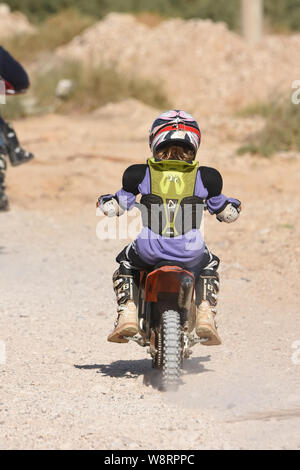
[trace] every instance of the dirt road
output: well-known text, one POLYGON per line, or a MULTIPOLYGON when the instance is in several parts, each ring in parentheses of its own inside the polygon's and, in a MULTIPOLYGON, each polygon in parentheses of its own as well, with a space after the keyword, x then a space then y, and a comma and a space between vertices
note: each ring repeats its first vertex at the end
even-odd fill
POLYGON ((140 124, 140 137, 133 137, 127 124, 118 127, 118 140, 114 134, 116 116, 104 121, 99 117, 66 118, 52 115, 41 119, 33 118, 17 123, 23 142, 38 156, 33 163, 8 171, 8 184, 12 208, 10 213, 0 214, 0 339, 6 345, 6 363, 0 366, 0 449, 8 449, 275 449, 300 448, 300 355, 293 347, 300 337, 299 300, 299 194, 300 168, 298 155, 267 160, 234 157, 234 150, 240 139, 239 128, 234 120, 221 141, 208 122, 204 124, 206 138, 201 153, 202 164, 216 166, 224 175, 224 193, 242 199, 244 208, 240 220, 234 225, 219 224, 214 218, 207 219, 205 228, 207 244, 221 259, 221 290, 218 319, 223 346, 210 348, 199 345, 186 365, 178 393, 162 393, 157 390, 150 360, 145 350, 133 344, 115 345, 105 341, 115 318, 115 305, 111 282, 115 256, 127 240, 99 240, 96 236, 95 200, 97 195, 119 189, 121 173, 131 162, 143 161, 148 155, 144 124, 140 124))

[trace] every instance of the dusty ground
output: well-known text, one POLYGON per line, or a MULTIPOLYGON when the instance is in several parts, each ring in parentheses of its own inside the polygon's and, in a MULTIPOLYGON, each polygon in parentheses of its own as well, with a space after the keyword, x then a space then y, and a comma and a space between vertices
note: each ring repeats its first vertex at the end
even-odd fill
POLYGON ((95 199, 100 194, 119 189, 122 171, 131 163, 144 161, 148 154, 145 134, 152 119, 150 114, 140 125, 138 134, 133 135, 129 121, 115 117, 114 112, 104 121, 100 112, 97 117, 65 117, 52 115, 42 118, 32 118, 15 124, 24 144, 36 154, 36 160, 26 166, 8 170, 8 187, 12 208, 10 212, 0 215, 0 339, 6 343, 7 362, 0 366, 0 449, 11 449, 209 449, 300 449, 300 367, 291 360, 298 356, 292 346, 300 337, 299 302, 299 221, 300 171, 299 156, 277 157, 271 160, 233 156, 246 127, 250 129, 257 123, 226 120, 226 134, 221 120, 203 122, 204 138, 200 158, 203 164, 216 166, 224 176, 224 193, 243 200, 243 213, 238 222, 232 225, 219 224, 214 218, 207 218, 205 227, 208 246, 222 259, 219 328, 224 341, 221 347, 207 348, 199 345, 186 365, 178 393, 162 393, 156 388, 150 360, 145 351, 134 344, 122 345, 109 344, 106 339, 115 318, 115 307, 110 278, 115 267, 114 257, 127 240, 101 241, 96 236, 95 199))

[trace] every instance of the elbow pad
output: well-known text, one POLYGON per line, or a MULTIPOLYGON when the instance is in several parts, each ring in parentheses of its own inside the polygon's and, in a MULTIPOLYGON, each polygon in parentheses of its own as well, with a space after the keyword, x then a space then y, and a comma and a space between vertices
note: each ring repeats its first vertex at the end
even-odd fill
POLYGON ((108 195, 98 197, 97 206, 106 216, 111 217, 118 216, 122 215, 125 211, 124 210, 119 204, 115 197, 108 195))
POLYGON ((240 210, 240 206, 237 207, 236 205, 232 203, 228 203, 224 209, 219 213, 216 215, 217 219, 221 222, 231 223, 235 221, 236 221, 239 216, 240 210))

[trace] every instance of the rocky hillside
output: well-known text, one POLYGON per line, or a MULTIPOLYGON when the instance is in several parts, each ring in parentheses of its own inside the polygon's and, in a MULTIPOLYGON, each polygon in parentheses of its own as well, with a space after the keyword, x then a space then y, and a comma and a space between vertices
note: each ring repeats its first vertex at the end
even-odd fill
POLYGON ((34 28, 29 22, 27 18, 22 13, 18 12, 11 12, 9 6, 5 4, 1 3, 0 6, 0 39, 1 39, 21 34, 34 32, 34 28))
POLYGON ((56 51, 60 58, 69 58, 96 64, 115 64, 118 69, 131 75, 151 79, 161 83, 171 102, 176 102, 178 107, 184 107, 194 112, 199 109, 203 113, 231 111, 256 100, 267 98, 281 92, 290 93, 292 81, 299 78, 299 69, 298 60, 300 45, 300 34, 287 36, 281 35, 267 35, 261 44, 255 47, 248 45, 239 35, 228 30, 225 24, 212 22, 208 20, 190 20, 172 19, 161 23, 155 27, 149 27, 136 20, 135 16, 111 13, 104 20, 97 23, 75 38, 67 45, 56 51))

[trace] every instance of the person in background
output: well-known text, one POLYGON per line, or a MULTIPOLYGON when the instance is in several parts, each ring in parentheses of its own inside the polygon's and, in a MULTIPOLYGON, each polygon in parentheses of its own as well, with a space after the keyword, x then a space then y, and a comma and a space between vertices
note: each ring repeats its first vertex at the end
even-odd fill
MULTIPOLYGON (((6 156, 8 156, 12 166, 16 166, 31 160, 34 156, 20 147, 19 141, 15 132, 11 125, 8 123, 0 116, 0 211, 5 211, 9 209, 9 203, 8 198, 5 192, 5 177, 7 164, 6 163, 6 156)), ((7 95, 14 95, 26 92, 30 85, 28 76, 21 64, 14 59, 4 48, 0 46, 0 80, 2 83, 2 91, 7 95)))

